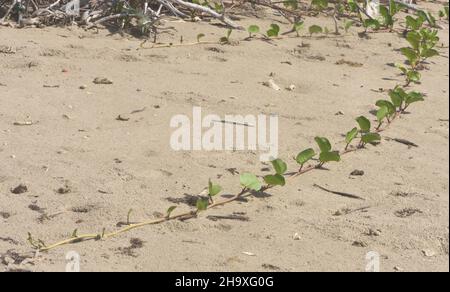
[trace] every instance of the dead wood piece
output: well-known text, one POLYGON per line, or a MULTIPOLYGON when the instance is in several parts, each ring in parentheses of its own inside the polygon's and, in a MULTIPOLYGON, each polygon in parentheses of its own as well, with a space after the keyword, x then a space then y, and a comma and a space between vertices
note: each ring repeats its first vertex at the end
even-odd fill
POLYGON ((365 200, 365 199, 356 195, 351 194, 342 192, 333 191, 323 187, 317 184, 314 184, 313 186, 322 190, 326 192, 341 196, 349 198, 361 200, 365 200))

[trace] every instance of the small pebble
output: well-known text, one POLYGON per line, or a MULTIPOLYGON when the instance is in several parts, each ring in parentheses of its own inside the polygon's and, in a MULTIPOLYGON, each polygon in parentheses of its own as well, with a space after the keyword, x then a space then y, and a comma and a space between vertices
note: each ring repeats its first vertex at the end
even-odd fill
POLYGON ((16 187, 10 190, 14 194, 22 194, 27 192, 28 190, 27 186, 23 184, 21 184, 16 187))
POLYGON ((424 249, 422 252, 424 256, 428 257, 432 257, 436 256, 436 252, 434 250, 430 249, 424 249))
POLYGON ((349 175, 354 176, 362 176, 366 173, 364 171, 360 170, 355 170, 349 175))

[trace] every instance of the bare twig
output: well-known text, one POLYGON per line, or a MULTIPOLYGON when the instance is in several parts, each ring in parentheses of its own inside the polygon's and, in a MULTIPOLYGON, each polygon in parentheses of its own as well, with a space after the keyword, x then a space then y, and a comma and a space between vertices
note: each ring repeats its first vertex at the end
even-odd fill
POLYGON ((355 199, 364 200, 363 198, 356 195, 351 194, 342 192, 334 191, 328 189, 321 186, 317 184, 314 184, 313 186, 322 190, 329 193, 345 197, 355 199))
POLYGON ((213 10, 208 7, 206 7, 196 4, 188 2, 186 2, 182 0, 166 0, 168 1, 190 9, 208 14, 213 17, 221 21, 225 24, 229 26, 234 29, 243 30, 245 29, 241 26, 236 24, 231 20, 224 15, 220 14, 213 10))

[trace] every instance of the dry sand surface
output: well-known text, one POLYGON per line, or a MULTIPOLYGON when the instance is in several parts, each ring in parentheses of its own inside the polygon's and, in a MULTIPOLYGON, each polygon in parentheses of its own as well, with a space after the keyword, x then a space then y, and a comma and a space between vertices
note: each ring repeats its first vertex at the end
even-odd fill
MULTIPOLYGON (((413 88, 426 93, 426 102, 417 105, 385 133, 381 144, 346 156, 341 164, 330 164, 327 170, 317 170, 289 182, 287 186, 203 213, 196 219, 149 226, 107 240, 91 241, 65 246, 26 260, 13 256, 33 251, 27 240, 28 231, 48 244, 68 237, 77 228, 81 234, 115 230, 117 222, 126 220, 128 210, 132 208, 131 222, 155 217, 172 205, 178 205, 177 211, 189 210, 192 197, 201 192, 210 177, 225 188, 224 195, 239 192, 239 175, 232 170, 268 174, 256 151, 176 152, 170 148, 170 119, 177 114, 191 115, 193 106, 201 106, 204 114, 279 114, 279 157, 289 162, 290 169, 298 168, 292 158, 300 150, 313 146, 315 135, 326 136, 342 147, 342 135, 354 126, 354 117, 372 112, 376 100, 387 97, 380 89, 390 89, 404 80, 390 64, 404 60, 398 50, 407 43, 394 33, 370 33, 370 40, 358 37, 359 27, 342 36, 292 38, 270 42, 257 40, 231 45, 204 45, 156 49, 138 49, 142 40, 102 30, 97 32, 73 28, 18 29, 0 28, 0 46, 13 48, 10 52, 0 53, 0 256, 0 270, 65 271, 66 253, 73 250, 81 255, 81 271, 365 271, 367 251, 380 253, 382 271, 449 271, 449 155, 448 30, 447 26, 441 33, 440 56, 431 60, 421 83, 413 88), (343 197, 320 190, 315 184, 337 191, 358 195, 364 200, 343 197), (280 92, 262 85, 271 78, 283 88, 280 92), (113 83, 108 85, 93 85, 95 77, 109 78, 113 83), (419 147, 410 147, 392 140, 398 138, 414 142, 419 147), (13 194, 10 189, 25 184, 28 192, 13 194), (363 176, 349 175, 356 169, 365 171, 363 176), (283 89, 292 84, 297 87, 293 92, 283 89), (117 121, 119 115, 129 120, 117 121), (32 125, 16 125, 25 122, 32 125)), ((206 33, 204 40, 215 41, 226 33, 225 29, 205 23, 172 22, 175 32, 161 36, 161 42, 194 41, 199 33, 206 33)), ((264 27, 277 20, 285 31, 290 27, 282 20, 268 13, 265 21, 244 17, 240 22, 247 25, 255 22, 264 27)), ((324 18, 307 18, 306 24, 333 24, 324 18)), ((246 32, 233 32, 232 39, 245 39, 246 32)))

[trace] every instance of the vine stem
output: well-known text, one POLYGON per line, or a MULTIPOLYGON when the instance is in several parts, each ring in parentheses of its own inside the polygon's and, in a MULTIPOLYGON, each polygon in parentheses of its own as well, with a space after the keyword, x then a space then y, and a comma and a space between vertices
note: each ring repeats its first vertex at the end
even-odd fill
MULTIPOLYGON (((150 47, 144 47, 144 44, 148 42, 146 40, 142 42, 137 50, 142 49, 158 49, 165 48, 186 47, 200 45, 222 45, 224 44, 219 41, 204 41, 185 43, 181 43, 173 44, 175 43, 160 44, 156 44, 150 47)), ((294 35, 289 36, 283 35, 285 36, 281 36, 269 38, 263 35, 262 37, 254 37, 237 40, 240 41, 246 41, 250 39, 255 40, 259 40, 264 42, 268 42, 277 40, 294 39, 298 39, 302 37, 300 36, 292 36, 294 35)), ((342 38, 341 34, 328 37, 330 38, 334 37, 335 38, 342 38)))
MULTIPOLYGON (((65 245, 92 240, 99 240, 111 238, 130 231, 150 225, 154 225, 175 220, 186 220, 196 218, 199 212, 198 210, 190 211, 171 216, 170 215, 163 218, 149 220, 138 223, 131 224, 121 229, 108 233, 103 232, 99 234, 84 234, 60 241, 48 246, 44 246, 38 249, 39 252, 46 252, 65 245)), ((208 206, 206 210, 214 209, 218 207, 232 203, 243 197, 251 196, 253 193, 249 188, 243 188, 240 192, 229 198, 224 200, 215 202, 208 206)), ((312 171, 323 167, 323 162, 315 165, 310 165, 306 167, 302 167, 299 171, 286 174, 287 179, 291 180, 312 171)), ((393 118, 390 123, 383 128, 377 129, 376 132, 379 133, 385 131, 393 121, 399 118, 404 111, 399 111, 393 118)), ((347 148, 340 152, 340 156, 358 151, 364 147, 349 148, 347 144, 347 148)), ((199 196, 204 196, 208 195, 207 188, 197 195, 199 196)), ((265 191, 273 188, 274 186, 269 185, 262 188, 261 191, 265 191)))

